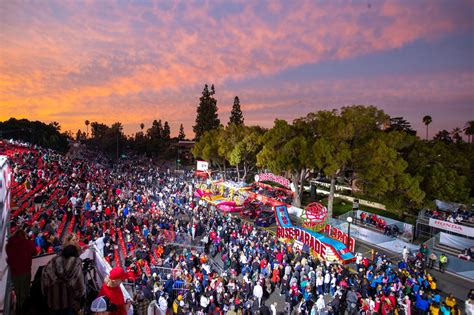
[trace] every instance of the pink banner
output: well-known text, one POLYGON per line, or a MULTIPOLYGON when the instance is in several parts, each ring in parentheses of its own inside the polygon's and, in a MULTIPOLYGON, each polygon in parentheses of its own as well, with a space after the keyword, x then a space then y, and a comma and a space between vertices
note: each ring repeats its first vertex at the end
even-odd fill
POLYGON ((255 179, 258 183, 259 181, 268 182, 274 182, 279 184, 288 188, 290 187, 290 183, 289 180, 281 176, 276 175, 272 173, 262 173, 257 175, 256 175, 255 179))

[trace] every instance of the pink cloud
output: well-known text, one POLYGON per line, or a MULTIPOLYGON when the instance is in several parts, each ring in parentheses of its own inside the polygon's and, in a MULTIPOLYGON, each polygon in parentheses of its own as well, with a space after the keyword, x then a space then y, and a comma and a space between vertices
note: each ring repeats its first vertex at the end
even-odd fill
MULTIPOLYGON (((3 22, 0 32, 0 109, 0 120, 13 116, 27 116, 35 119, 54 120, 57 112, 87 112, 93 107, 93 119, 109 122, 126 118, 132 124, 156 118, 193 121, 194 110, 203 82, 212 82, 221 87, 231 80, 239 80, 250 77, 267 77, 293 67, 332 60, 348 59, 375 52, 399 48, 416 40, 432 40, 453 32, 473 27, 473 20, 456 14, 440 2, 375 2, 370 9, 363 3, 329 2, 322 4, 311 1, 269 1, 266 6, 273 15, 264 16, 257 4, 242 1, 242 10, 216 17, 212 12, 216 3, 174 2, 165 10, 154 4, 151 8, 127 4, 119 5, 108 2, 45 2, 29 3, 6 1, 0 3, 3 22), (183 90, 196 92, 182 98, 183 90)), ((251 110, 262 111, 270 106, 267 100, 276 98, 283 91, 302 98, 304 103, 311 93, 325 91, 329 95, 321 101, 337 104, 355 103, 350 94, 341 96, 347 84, 359 99, 373 99, 381 101, 383 97, 400 98, 411 93, 399 78, 387 77, 385 85, 378 81, 359 81, 374 85, 372 90, 354 80, 311 81, 311 86, 298 83, 298 93, 291 93, 292 86, 280 86, 273 89, 253 91, 228 91, 224 108, 228 108, 234 94, 245 95, 251 110)), ((417 99, 430 98, 430 93, 441 99, 439 82, 430 80, 411 95, 417 99)), ((462 82, 456 81, 457 97, 470 97, 462 82)), ((76 128, 75 115, 63 118, 65 128, 76 128)), ((412 85, 422 84, 408 78, 412 85)), ((469 1, 458 4, 470 7, 469 1)))

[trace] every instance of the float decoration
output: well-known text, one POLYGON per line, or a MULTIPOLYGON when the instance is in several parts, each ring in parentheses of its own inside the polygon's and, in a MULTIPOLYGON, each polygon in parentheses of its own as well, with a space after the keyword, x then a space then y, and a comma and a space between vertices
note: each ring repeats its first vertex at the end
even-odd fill
POLYGON ((302 223, 302 227, 310 229, 317 232, 323 230, 327 223, 328 219, 327 215, 328 215, 326 207, 319 203, 314 202, 305 207, 301 216, 302 223))

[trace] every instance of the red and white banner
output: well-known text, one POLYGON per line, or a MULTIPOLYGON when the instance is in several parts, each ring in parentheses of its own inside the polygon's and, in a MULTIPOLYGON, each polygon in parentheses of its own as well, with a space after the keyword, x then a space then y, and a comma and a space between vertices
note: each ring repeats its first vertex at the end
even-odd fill
POLYGON ((208 162, 204 161, 203 161, 198 160, 197 163, 197 168, 196 166, 197 171, 208 171, 208 162))
POLYGON ((469 237, 474 237, 474 228, 458 224, 452 223, 447 221, 430 218, 429 222, 429 226, 452 232, 469 237))
MULTIPOLYGON (((334 239, 340 241, 344 244, 348 245, 348 234, 344 232, 339 229, 328 224, 326 224, 324 228, 324 232, 329 236, 334 239)), ((355 240, 351 235, 349 242, 349 250, 354 253, 355 249, 355 240)))
POLYGON ((326 259, 326 244, 322 242, 318 239, 306 231, 297 227, 277 227, 276 234, 277 238, 288 238, 298 240, 304 244, 308 246, 324 260, 326 259))

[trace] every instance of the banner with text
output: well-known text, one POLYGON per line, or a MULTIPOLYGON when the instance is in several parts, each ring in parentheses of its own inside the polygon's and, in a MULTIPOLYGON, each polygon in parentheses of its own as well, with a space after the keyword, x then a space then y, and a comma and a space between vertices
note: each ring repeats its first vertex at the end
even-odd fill
POLYGON ((431 226, 440 229, 452 232, 469 237, 474 237, 474 228, 458 224, 452 223, 447 221, 430 218, 429 222, 429 226, 431 226))
POLYGON ((197 165, 196 169, 199 171, 203 171, 204 172, 208 171, 208 162, 204 161, 197 160, 199 161, 197 161, 197 165))
MULTIPOLYGON (((347 245, 348 241, 348 234, 339 229, 328 224, 324 227, 324 233, 325 233, 329 236, 334 239, 342 242, 342 243, 347 245)), ((354 253, 355 247, 355 239, 352 237, 350 237, 349 244, 349 250, 354 253)))

